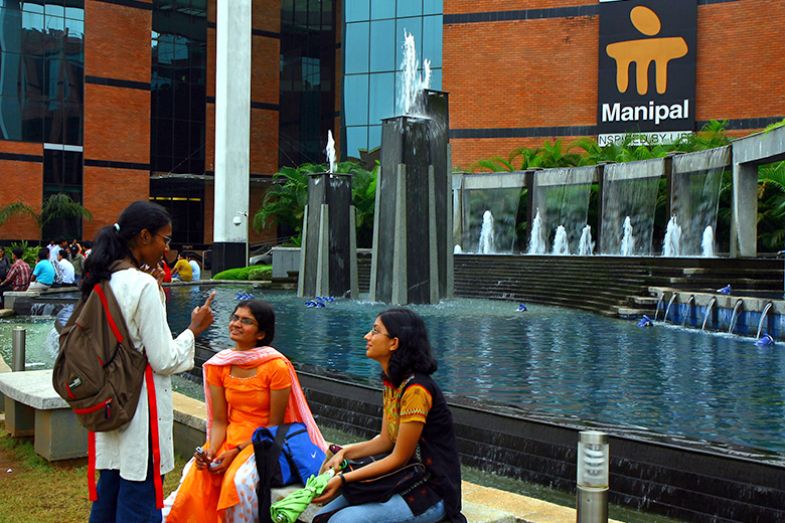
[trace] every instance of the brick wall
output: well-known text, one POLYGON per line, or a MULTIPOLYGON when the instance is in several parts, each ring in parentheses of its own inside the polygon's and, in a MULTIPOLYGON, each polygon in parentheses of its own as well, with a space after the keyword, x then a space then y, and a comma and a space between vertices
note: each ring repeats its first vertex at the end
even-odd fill
MULTIPOLYGON (((597 124, 597 93, 599 17, 592 15, 489 22, 445 23, 443 44, 443 86, 450 94, 451 129, 527 129, 541 127, 593 126, 597 124)), ((754 118, 782 118, 785 114, 785 87, 780 78, 785 66, 785 53, 781 52, 781 28, 785 23, 785 3, 762 0, 737 0, 698 5, 696 89, 696 120, 731 119, 731 127, 745 124, 733 121, 754 118)), ((545 132, 523 138, 451 138, 453 164, 464 167, 491 156, 507 156, 514 147, 539 145, 554 138, 545 132)), ((449 15, 504 11, 546 9, 598 5, 596 0, 444 0, 444 14, 449 15)), ((573 141, 576 136, 559 136, 565 146, 573 141)), ((751 128, 728 133, 732 135, 748 134, 756 129, 751 128)))
MULTIPOLYGON (((42 204, 43 184, 43 147, 41 143, 32 143, 0 140, 0 207, 16 202, 20 202, 32 208, 36 213, 40 213, 42 204)), ((4 240, 27 240, 40 239, 40 230, 34 218, 28 215, 16 214, 0 226, 0 238, 4 240)))

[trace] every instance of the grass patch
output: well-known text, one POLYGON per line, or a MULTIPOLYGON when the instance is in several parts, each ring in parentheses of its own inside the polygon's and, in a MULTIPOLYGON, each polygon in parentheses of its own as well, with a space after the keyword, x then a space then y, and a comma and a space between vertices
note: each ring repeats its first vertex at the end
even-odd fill
MULTIPOLYGON (((6 434, 2 423, 0 441, 0 490, 2 497, 0 504, 0 521, 7 523, 38 523, 42 522, 81 523, 88 520, 91 504, 88 499, 87 482, 87 459, 68 460, 50 463, 36 454, 30 441, 22 439, 14 439, 6 434)), ((164 488, 165 495, 175 489, 179 482, 181 472, 186 460, 176 455, 176 469, 165 476, 164 488)))
POLYGON ((253 265, 253 266, 238 268, 224 270, 213 276, 213 279, 218 280, 235 280, 239 281, 252 280, 269 280, 272 276, 272 265, 253 265))

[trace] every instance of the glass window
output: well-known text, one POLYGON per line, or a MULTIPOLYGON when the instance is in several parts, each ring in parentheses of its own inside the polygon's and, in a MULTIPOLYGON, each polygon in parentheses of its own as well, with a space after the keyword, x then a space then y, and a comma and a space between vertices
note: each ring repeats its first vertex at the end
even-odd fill
POLYGON ((0 138, 10 140, 22 140, 21 117, 21 105, 18 98, 10 96, 0 96, 0 138))
POLYGON ((6 52, 0 54, 0 71, 4 72, 0 84, 0 96, 19 96, 19 83, 22 79, 18 73, 20 71, 23 58, 22 54, 6 52))
POLYGON ((443 14, 443 0, 423 0, 423 15, 438 14, 443 14))
POLYGON ((45 18, 46 31, 52 36, 60 37, 64 31, 65 27, 65 20, 63 17, 46 15, 45 18))
POLYGON ((33 1, 25 0, 22 4, 22 9, 27 12, 32 13, 44 14, 44 1, 42 0, 33 1))
POLYGON ((397 17, 417 16, 422 14, 422 0, 397 0, 397 9, 396 13, 397 17))
POLYGON ((65 17, 71 19, 84 21, 84 9, 80 7, 68 7, 68 5, 65 9, 65 17))
POLYGON ((360 157, 359 149, 367 150, 367 127, 363 126, 358 127, 346 127, 347 143, 346 147, 348 156, 358 158, 360 157))
POLYGON ((423 26, 422 63, 426 59, 430 60, 431 67, 441 67, 442 63, 442 16, 429 16, 423 18, 423 26))
POLYGON ((22 28, 33 31, 43 31, 44 25, 44 17, 42 13, 29 12, 25 11, 22 14, 22 28))
MULTIPOLYGON (((8 33, 4 33, 0 39, 0 51, 22 53, 22 33, 19 31, 11 31, 8 33)), ((0 25, 7 27, 18 27, 21 23, 22 13, 16 10, 0 7, 0 25)))
POLYGON ((414 17, 410 18, 401 18, 396 21, 397 28, 396 31, 396 69, 400 69, 403 61, 403 53, 405 37, 405 33, 413 34, 414 38, 418 61, 422 55, 422 17, 414 17))
POLYGON ((368 151, 381 146, 382 125, 371 125, 368 129, 368 151))
POLYGON ((345 74, 368 72, 369 47, 368 45, 369 31, 369 22, 346 24, 345 53, 344 52, 345 63, 345 74))
POLYGON ((362 125, 368 122, 368 75, 351 75, 344 78, 344 106, 345 120, 344 125, 362 125))
POLYGON ((84 22, 80 20, 72 19, 64 19, 64 28, 69 38, 70 39, 83 40, 84 32, 84 22))
POLYGON ((370 94, 369 113, 368 124, 380 124, 381 119, 394 116, 395 93, 395 73, 382 73, 370 75, 370 94))
POLYGON ((369 0, 346 0, 344 5, 346 22, 349 22, 363 20, 369 20, 369 0))
POLYGON ((370 72, 383 71, 392 71, 395 67, 395 20, 371 21, 370 46, 370 72))
POLYGON ((377 20, 387 18, 395 18, 395 2, 392 0, 371 0, 371 20, 377 20))
POLYGON ((440 68, 438 69, 433 69, 431 73, 430 88, 434 90, 442 90, 442 69, 440 68))

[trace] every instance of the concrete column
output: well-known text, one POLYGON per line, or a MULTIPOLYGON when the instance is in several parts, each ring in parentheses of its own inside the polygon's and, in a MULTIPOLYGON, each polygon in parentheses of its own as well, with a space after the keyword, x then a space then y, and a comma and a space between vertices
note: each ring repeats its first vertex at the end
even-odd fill
POLYGON ((215 179, 213 273, 232 267, 243 267, 247 265, 248 218, 249 204, 251 63, 251 0, 217 0, 216 62, 215 179))
POLYGON ((758 178, 757 165, 733 163, 733 183, 731 229, 730 257, 755 257, 757 253, 757 210, 758 206, 757 185, 758 178))

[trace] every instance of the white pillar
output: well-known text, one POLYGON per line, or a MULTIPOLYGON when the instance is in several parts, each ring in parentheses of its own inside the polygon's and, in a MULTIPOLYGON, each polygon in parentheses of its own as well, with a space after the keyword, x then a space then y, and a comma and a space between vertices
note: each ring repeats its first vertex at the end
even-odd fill
POLYGON ((216 73, 214 235, 213 271, 246 265, 249 217, 250 124, 251 68, 251 30, 252 0, 217 0, 216 73))

